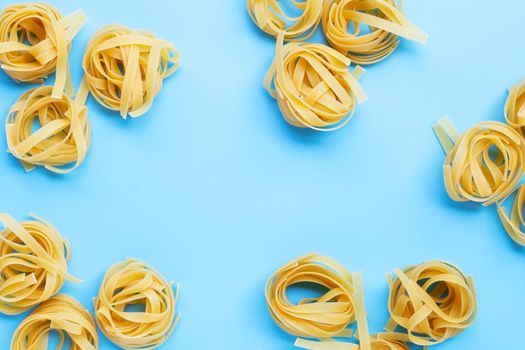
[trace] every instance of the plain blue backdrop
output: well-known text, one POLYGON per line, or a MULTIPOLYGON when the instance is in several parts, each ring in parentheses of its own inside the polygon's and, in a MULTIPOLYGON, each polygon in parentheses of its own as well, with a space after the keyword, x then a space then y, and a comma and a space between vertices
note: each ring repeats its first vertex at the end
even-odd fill
MULTIPOLYGON (((523 1, 513 0, 501 5, 473 0, 405 1, 407 16, 431 35, 427 46, 404 41, 395 54, 382 63, 367 68, 362 83, 370 99, 358 108, 354 119, 342 130, 328 134, 296 129, 285 124, 275 103, 262 88, 262 79, 274 55, 275 40, 259 31, 247 16, 244 0, 162 1, 99 0, 81 1, 49 0, 65 14, 81 7, 90 19, 74 42, 70 61, 76 84, 80 83, 82 51, 92 34, 103 25, 114 23, 148 29, 177 45, 182 54, 182 67, 165 85, 149 113, 139 119, 123 121, 117 113, 100 108, 92 98, 88 102, 93 144, 86 162, 69 176, 56 176, 40 169, 26 174, 16 160, 6 153, 0 156, 1 208, 21 220, 30 211, 52 222, 72 244, 71 272, 86 281, 80 285, 66 284, 64 290, 90 306, 108 266, 127 257, 143 258, 170 279, 181 283, 181 323, 164 349, 292 349, 293 338, 276 327, 266 311, 263 290, 266 278, 280 265, 312 250, 335 257, 352 271, 363 271, 371 332, 380 331, 388 317, 386 275, 391 269, 432 259, 447 259, 474 276, 479 300, 479 319, 469 330, 435 349, 464 349, 515 348, 523 327, 525 284, 525 251, 515 246, 502 229, 494 208, 452 203, 442 185, 442 164, 444 155, 431 130, 431 124, 447 113, 461 131, 482 120, 502 120, 507 88, 525 76, 523 1)), ((0 109, 4 115, 28 85, 17 85, 0 71, 0 109)), ((0 349, 7 349, 12 333, 23 317, 0 317, 0 349)), ((117 349, 101 336, 101 349, 117 349)), ((4 127, 0 131, 1 146, 6 148, 4 127)))

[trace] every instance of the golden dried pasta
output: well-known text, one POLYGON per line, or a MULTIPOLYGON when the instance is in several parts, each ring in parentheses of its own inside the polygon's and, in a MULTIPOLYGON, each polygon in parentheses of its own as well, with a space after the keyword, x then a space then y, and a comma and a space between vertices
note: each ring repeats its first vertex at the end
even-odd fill
POLYGON ((85 23, 86 18, 82 11, 77 11, 67 16, 63 17, 58 10, 50 5, 42 3, 26 3, 28 4, 7 5, 0 16, 0 61, 2 69, 17 82, 42 83, 44 79, 56 71, 56 78, 52 93, 53 98, 60 99, 64 90, 71 94, 73 90, 69 70, 69 51, 74 38, 85 23))
POLYGON ((523 211, 525 203, 525 185, 522 184, 513 191, 509 196, 515 193, 515 195, 510 216, 503 204, 504 200, 498 203, 498 215, 508 235, 519 245, 525 246, 525 219, 523 215, 523 211))
MULTIPOLYGON (((410 350, 410 348, 406 341, 406 335, 392 332, 385 332, 370 336, 370 344, 371 350, 410 350)), ((314 341, 298 338, 295 343, 295 346, 305 349, 314 350, 359 350, 361 349, 358 344, 339 341, 328 341, 324 340, 318 341, 314 341)))
POLYGON ((70 249, 69 244, 52 225, 41 219, 36 217, 32 220, 19 223, 6 213, 0 213, 0 220, 5 228, 0 233, 0 312, 11 315, 19 314, 47 300, 60 291, 65 280, 76 282, 81 282, 69 274, 67 265, 70 257, 70 249))
POLYGON ((444 164, 444 180, 447 192, 454 201, 469 201, 480 202, 486 206, 505 198, 519 182, 525 169, 525 139, 516 131, 509 126, 499 122, 491 121, 479 123, 460 136, 448 118, 444 118, 434 125, 434 130, 444 149, 447 154, 444 164))
POLYGON ((275 272, 267 281, 265 292, 267 307, 272 317, 279 327, 288 333, 299 337, 316 338, 329 338, 339 336, 351 336, 351 331, 346 327, 355 321, 356 314, 354 297, 355 289, 352 283, 352 275, 339 263, 328 257, 315 254, 311 254, 292 261, 275 272), (323 295, 317 298, 306 298, 295 304, 289 300, 286 293, 289 287, 301 283, 307 283, 320 286, 327 290, 323 295))
POLYGON ((301 43, 290 43, 283 45, 283 35, 282 31, 279 35, 275 58, 265 78, 265 88, 273 98, 277 99, 278 105, 286 121, 290 124, 297 127, 306 127, 320 131, 328 131, 335 130, 345 125, 351 118, 357 104, 366 100, 366 95, 358 81, 364 70, 357 66, 351 74, 348 70, 351 62, 348 58, 329 47, 321 44, 301 43))
POLYGON ((50 171, 63 174, 72 171, 82 164, 90 147, 90 125, 87 115, 87 108, 83 105, 88 92, 85 86, 81 88, 75 101, 65 93, 59 99, 52 97, 52 88, 48 86, 43 86, 25 92, 11 108, 6 121, 6 135, 9 152, 18 159, 28 172, 36 166, 43 166, 50 171), (39 128, 34 130, 35 121, 39 123, 39 128))
POLYGON ((106 274, 98 295, 95 301, 95 314, 98 325, 104 334, 114 343, 124 349, 153 349, 163 344, 171 334, 177 325, 179 318, 175 311, 178 295, 174 295, 173 287, 155 270, 143 262, 129 259, 111 267, 106 274), (128 310, 132 306, 141 306, 145 310, 135 311, 128 310))
POLYGON ((280 32, 285 32, 284 39, 290 41, 302 41, 307 39, 314 33, 320 22, 323 8, 324 0, 308 0, 304 1, 290 0, 290 3, 298 9, 301 13, 299 16, 295 17, 288 16, 280 5, 278 0, 248 0, 247 5, 248 13, 256 25, 267 34, 277 37, 280 32))
POLYGON ((177 70, 180 64, 180 57, 173 44, 167 41, 159 39, 149 32, 142 30, 133 30, 117 25, 110 25, 97 32, 90 41, 86 50, 83 61, 84 77, 91 93, 98 102, 108 109, 119 111, 122 117, 126 118, 128 114, 134 117, 139 117, 148 111, 163 85, 163 81, 177 70))
POLYGON ((346 55, 355 63, 364 65, 376 63, 388 57, 398 46, 400 36, 415 41, 426 43, 427 35, 407 19, 400 7, 397 6, 395 0, 327 0, 322 17, 322 23, 325 36, 330 45, 340 52, 346 55), (370 30, 363 30, 360 26, 367 26, 370 30))
POLYGON ((406 332, 411 343, 422 346, 428 346, 440 343, 457 335, 474 323, 477 312, 477 303, 474 285, 472 278, 466 276, 456 267, 448 263, 439 261, 431 261, 415 266, 411 266, 403 270, 395 269, 395 278, 389 277, 389 285, 390 289, 388 307, 391 318, 386 328, 389 331, 393 331, 400 327, 406 332))
POLYGON ((65 349, 67 345, 67 339, 69 339, 70 344, 67 348, 71 350, 94 350, 98 349, 98 337, 95 324, 92 316, 77 300, 65 295, 58 295, 38 306, 18 327, 12 339, 11 350, 47 350, 50 345, 49 339, 51 333, 57 333, 59 337, 59 341, 56 349, 65 349))
POLYGON ((525 135, 525 79, 518 84, 514 86, 509 89, 509 94, 505 105, 504 112, 507 123, 512 127, 519 131, 523 135, 525 135))

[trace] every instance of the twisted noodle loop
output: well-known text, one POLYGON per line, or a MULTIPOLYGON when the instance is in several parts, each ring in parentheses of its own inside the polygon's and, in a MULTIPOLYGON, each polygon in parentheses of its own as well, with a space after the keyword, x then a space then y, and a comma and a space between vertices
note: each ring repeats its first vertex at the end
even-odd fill
POLYGON ((481 202, 485 205, 489 205, 506 197, 518 183, 525 169, 525 139, 517 132, 506 124, 495 122, 482 122, 469 129, 460 137, 449 120, 446 118, 435 124, 434 129, 447 154, 444 164, 444 178, 446 189, 450 197, 456 201, 469 201, 481 202))
POLYGON ((290 43, 283 46, 283 33, 279 34, 276 56, 266 76, 265 83, 265 88, 273 98, 277 99, 279 107, 286 121, 292 125, 299 127, 306 127, 321 131, 328 131, 337 129, 345 125, 350 119, 355 109, 357 103, 365 101, 366 96, 358 81, 363 71, 359 66, 351 73, 347 72, 351 61, 326 45, 305 43, 290 43))
POLYGON ((525 218, 523 214, 523 210, 525 205, 525 185, 521 184, 515 191, 514 189, 515 195, 510 217, 509 216, 506 209, 503 205, 503 201, 498 202, 498 215, 506 231, 515 242, 520 245, 525 246, 525 218))
POLYGON ((297 9, 301 11, 300 15, 296 17, 287 16, 279 4, 278 0, 248 0, 247 5, 248 13, 257 26, 267 34, 277 37, 280 32, 285 31, 284 39, 290 41, 303 41, 310 37, 315 31, 320 22, 324 0, 313 0, 303 1, 291 0, 291 2, 297 9))
POLYGON ((5 227, 0 233, 0 312, 11 315, 21 313, 49 299, 61 289, 65 280, 80 282, 76 278, 72 277, 67 271, 70 250, 68 241, 64 240, 53 226, 39 218, 19 223, 6 213, 0 213, 0 221, 5 227))
POLYGON ((67 173, 77 168, 84 160, 90 146, 90 126, 87 114, 87 109, 84 105, 85 95, 81 90, 75 102, 68 95, 64 94, 58 99, 52 97, 52 88, 48 86, 43 86, 25 92, 12 107, 6 120, 6 135, 9 152, 19 160, 27 171, 32 170, 34 166, 41 165, 51 171, 58 173, 67 173), (35 131, 33 127, 35 121, 39 122, 39 128, 35 131), (63 166, 71 163, 75 163, 67 168, 63 166))
POLYGON ((91 94, 106 108, 120 111, 121 116, 125 119, 128 113, 133 117, 141 116, 149 110, 156 95, 160 92, 164 80, 176 71, 180 63, 180 57, 172 43, 157 38, 151 33, 141 30, 133 30, 117 25, 112 25, 104 28, 95 34, 88 45, 83 61, 85 76, 91 94))
POLYGON ((512 127, 519 131, 523 135, 525 135, 525 79, 518 84, 514 86, 509 89, 509 95, 506 102, 504 110, 505 117, 508 124, 512 127))
POLYGON ((348 325, 355 321, 355 309, 353 296, 355 291, 352 282, 352 277, 342 265, 327 257, 315 254, 311 254, 293 261, 287 264, 275 272, 268 280, 265 291, 267 307, 274 321, 287 333, 297 336, 313 338, 328 338, 336 336, 345 336, 349 335, 348 325), (310 298, 302 300, 297 304, 293 304, 287 297, 286 292, 289 287, 301 283, 307 283, 320 286, 327 290, 323 295, 317 298, 310 298))
POLYGON ((85 15, 80 11, 75 12, 68 16, 64 17, 52 6, 40 2, 6 6, 0 17, 0 61, 7 74, 19 82, 42 83, 44 78, 56 71, 56 79, 52 94, 53 98, 60 98, 65 88, 71 92, 72 86, 69 73, 68 56, 71 42, 86 21, 85 15))
POLYGON ((32 349, 47 350, 48 346, 50 333, 55 331, 59 336, 59 342, 56 349, 65 349, 66 345, 66 338, 70 338, 71 344, 67 349, 74 350, 94 350, 98 349, 98 337, 95 324, 92 316, 77 300, 65 295, 57 295, 42 304, 31 313, 19 326, 16 330, 11 342, 11 349, 21 350, 32 349))
POLYGON ((392 331, 398 326, 406 330, 410 341, 415 344, 422 346, 427 346, 440 343, 457 335, 474 322, 477 311, 477 304, 473 281, 471 277, 467 277, 457 268, 450 264, 439 261, 433 261, 409 267, 402 271, 398 269, 395 270, 396 278, 389 277, 390 292, 388 305, 391 316, 391 320, 385 329, 392 331))
POLYGON ((407 19, 401 9, 397 7, 395 0, 328 0, 323 10, 322 23, 326 39, 332 47, 351 58, 354 63, 366 65, 375 63, 388 57, 397 47, 399 43, 399 36, 425 43, 428 36, 407 19), (362 32, 361 24, 369 27, 370 31, 362 32), (352 31, 348 32, 350 27, 352 31))
POLYGON ((179 316, 175 315, 176 299, 171 284, 165 281, 163 277, 155 270, 141 261, 133 260, 127 260, 111 267, 106 274, 95 303, 95 312, 98 325, 106 336, 117 345, 125 349, 153 349, 163 344, 171 334, 177 325, 179 316), (132 305, 144 305, 144 312, 128 312, 127 307, 132 305))

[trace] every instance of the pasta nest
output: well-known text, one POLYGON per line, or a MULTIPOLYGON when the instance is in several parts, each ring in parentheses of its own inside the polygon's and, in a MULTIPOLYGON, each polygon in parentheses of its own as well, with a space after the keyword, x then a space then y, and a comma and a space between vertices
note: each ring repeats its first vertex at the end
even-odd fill
POLYGON ((60 173, 68 173, 80 166, 84 160, 90 147, 90 125, 87 115, 87 109, 83 103, 83 97, 75 101, 66 94, 57 99, 52 97, 52 88, 48 86, 43 86, 25 92, 11 108, 6 121, 6 135, 9 152, 20 161, 27 171, 31 170, 36 166, 40 165, 53 172, 60 173), (34 122, 39 123, 39 128, 34 130, 34 122), (72 163, 69 167, 63 167, 72 163))
POLYGON ((278 105, 286 121, 290 124, 297 127, 305 127, 321 131, 329 131, 337 129, 343 126, 349 121, 353 114, 357 104, 366 100, 366 95, 358 81, 364 70, 358 66, 352 73, 348 71, 350 60, 330 47, 321 44, 301 43, 290 43, 283 45, 283 33, 279 34, 276 56, 265 78, 265 88, 273 98, 277 99, 278 105))
POLYGON ((388 57, 399 45, 399 36, 425 43, 428 36, 407 19, 401 9, 397 7, 395 0, 328 0, 323 8, 322 23, 325 36, 330 45, 350 58, 355 63, 364 65, 376 63, 388 57), (369 30, 363 30, 361 26, 368 26, 369 30))
POLYGON ((149 32, 142 30, 132 30, 119 25, 112 25, 104 28, 95 34, 87 46, 83 61, 83 67, 87 84, 91 93, 100 104, 109 109, 119 111, 123 119, 129 114, 133 117, 139 117, 148 111, 163 85, 163 81, 177 70, 180 64, 180 57, 173 44, 164 40, 159 39, 149 32))
POLYGON ((519 131, 523 135, 525 135, 525 79, 523 81, 509 89, 509 94, 505 105, 504 112, 507 123, 512 127, 519 131))
POLYGON ((172 286, 155 270, 143 262, 130 259, 119 263, 110 268, 106 274, 95 303, 95 313, 98 325, 104 334, 114 343, 123 349, 153 349, 163 344, 171 334, 177 325, 179 318, 175 313, 176 302, 178 297, 174 294, 172 286), (144 306, 144 311, 129 311, 130 306, 144 306))
POLYGON ((305 349, 316 350, 362 350, 366 349, 375 350, 410 350, 410 348, 406 342, 402 340, 403 336, 398 333, 381 333, 370 337, 366 345, 362 343, 358 344, 328 340, 318 341, 312 341, 300 338, 296 339, 295 346, 305 349))
POLYGON ((267 281, 265 292, 267 308, 275 322, 286 332, 295 336, 322 339, 338 336, 350 336, 348 325, 355 321, 355 307, 353 279, 351 274, 341 265, 328 257, 312 254, 292 261, 275 272, 267 281), (287 291, 290 286, 306 283, 325 289, 324 294, 316 298, 307 298, 294 305, 287 297, 287 291))
POLYGON ((60 291, 65 280, 76 282, 81 282, 69 274, 67 265, 70 257, 69 243, 63 239, 53 226, 41 219, 34 217, 35 220, 20 222, 15 221, 12 217, 4 213, 0 213, 0 220, 5 227, 0 233, 0 312, 11 315, 19 314, 47 300, 60 291))
POLYGON ((69 338, 71 344, 67 349, 74 350, 94 350, 98 349, 98 337, 95 324, 92 316, 77 300, 65 295, 57 295, 39 306, 18 326, 12 339, 11 349, 21 350, 28 349, 47 349, 48 347, 50 333, 58 333, 59 337, 59 342, 56 349, 64 349, 66 346, 66 339, 69 338))
POLYGON ((301 13, 297 17, 288 16, 282 8, 277 0, 248 0, 247 5, 248 13, 257 26, 267 34, 277 37, 280 32, 284 31, 284 39, 288 41, 303 41, 310 37, 315 31, 320 22, 322 13, 324 0, 314 0, 302 1, 292 0, 291 2, 301 13))
POLYGON ((465 275, 457 268, 451 264, 439 261, 433 261, 410 267, 403 270, 396 269, 395 273, 397 277, 393 279, 389 276, 390 291, 388 308, 392 318, 385 329, 392 331, 399 326, 406 330, 409 340, 416 345, 427 346, 441 343, 457 335, 473 323, 477 313, 477 304, 473 280, 465 275))
POLYGON ((498 202, 498 215, 506 231, 514 242, 525 247, 525 234, 524 230, 525 224, 525 218, 523 214, 523 210, 525 205, 525 186, 523 183, 512 192, 509 196, 515 194, 510 216, 507 211, 502 202, 498 202))
POLYGON ((80 11, 75 12, 67 16, 63 17, 58 10, 48 4, 40 3, 26 3, 28 4, 7 5, 0 16, 0 60, 3 70, 17 82, 41 83, 52 73, 56 71, 56 78, 52 96, 56 98, 60 98, 64 90, 72 90, 72 86, 69 73, 68 58, 71 42, 85 23, 86 19, 85 15, 80 11))
POLYGON ((386 332, 384 333, 380 333, 370 337, 371 345, 371 350, 410 350, 410 348, 406 341, 406 336, 402 334, 393 332, 386 332))

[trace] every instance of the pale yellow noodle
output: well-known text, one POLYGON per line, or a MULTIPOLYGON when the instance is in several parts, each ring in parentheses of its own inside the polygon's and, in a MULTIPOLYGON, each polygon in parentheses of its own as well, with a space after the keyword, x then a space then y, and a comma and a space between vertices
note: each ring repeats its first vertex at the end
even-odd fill
POLYGON ((498 202, 498 215, 508 235, 519 245, 525 246, 525 218, 523 214, 525 203, 525 186, 523 183, 512 192, 509 196, 515 193, 515 198, 514 196, 510 217, 503 204, 504 200, 498 202))
POLYGON ((505 105, 504 112, 507 123, 511 126, 517 130, 523 135, 525 135, 525 80, 524 80, 509 89, 509 94, 505 105))
MULTIPOLYGON (((370 336, 370 346, 371 350, 410 350, 410 348, 406 341, 406 335, 392 332, 384 332, 386 333, 381 333, 370 336)), ((360 344, 338 341, 326 340, 314 341, 298 338, 295 343, 295 346, 305 349, 314 350, 357 350, 364 349, 358 345, 360 344)))

